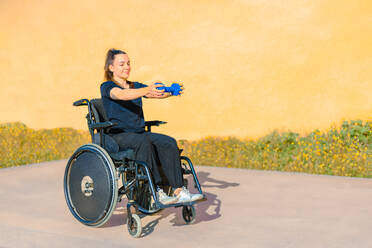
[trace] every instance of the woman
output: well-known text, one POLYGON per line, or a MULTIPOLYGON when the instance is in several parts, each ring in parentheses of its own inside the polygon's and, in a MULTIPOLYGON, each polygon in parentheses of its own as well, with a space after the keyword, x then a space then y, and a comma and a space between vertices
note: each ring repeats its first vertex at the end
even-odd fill
MULTIPOLYGON (((159 160, 166 177, 170 185, 174 190, 174 196, 168 196, 157 186, 157 191, 159 201, 164 204, 178 203, 197 200, 202 198, 202 194, 191 194, 183 185, 183 179, 179 151, 176 140, 171 137, 161 134, 149 132, 145 132, 145 124, 142 106, 142 97, 149 98, 165 99, 171 96, 171 94, 162 90, 158 90, 154 84, 148 85, 137 82, 127 81, 131 70, 129 56, 121 50, 111 49, 107 52, 105 66, 105 76, 106 82, 101 84, 101 94, 104 108, 107 116, 110 121, 118 124, 110 130, 110 136, 117 142, 121 150, 130 148, 134 150, 136 159, 147 163, 152 173, 155 184, 161 183, 161 178, 157 164, 159 160)), ((181 83, 181 95, 184 89, 181 83)))

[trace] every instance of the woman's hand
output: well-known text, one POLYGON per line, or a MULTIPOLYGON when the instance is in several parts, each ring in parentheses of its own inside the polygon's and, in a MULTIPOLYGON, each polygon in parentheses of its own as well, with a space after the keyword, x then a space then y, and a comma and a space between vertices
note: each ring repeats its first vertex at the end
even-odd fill
MULTIPOLYGON (((172 96, 171 93, 167 92, 164 91, 166 90, 158 90, 157 87, 160 87, 165 86, 164 84, 158 81, 156 81, 154 82, 148 86, 149 90, 149 91, 145 96, 148 98, 154 98, 163 99, 172 96), (157 84, 156 86, 155 83, 159 83, 163 85, 161 85, 157 84)), ((185 88, 184 88, 182 83, 179 83, 181 91, 179 91, 179 96, 181 96, 184 92, 185 88)))
POLYGON ((159 90, 156 88, 161 86, 159 85, 155 85, 155 83, 162 83, 160 82, 155 82, 151 84, 148 87, 148 93, 144 96, 151 98, 159 98, 164 96, 164 90, 159 90))

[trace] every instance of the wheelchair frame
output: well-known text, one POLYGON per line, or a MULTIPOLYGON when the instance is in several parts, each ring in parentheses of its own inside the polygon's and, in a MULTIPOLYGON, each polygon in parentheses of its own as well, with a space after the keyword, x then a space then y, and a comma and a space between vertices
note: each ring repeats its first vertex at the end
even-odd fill
MULTIPOLYGON (((182 216, 187 224, 193 223, 195 219, 195 209, 193 205, 197 202, 207 200, 203 193, 191 160, 185 156, 180 156, 183 175, 192 174, 195 188, 203 195, 203 199, 193 202, 188 202, 164 205, 158 199, 150 170, 145 162, 134 159, 134 154, 132 150, 118 151, 111 153, 106 150, 105 138, 110 128, 117 124, 108 121, 103 109, 100 111, 94 102, 98 102, 102 103, 100 99, 81 99, 73 103, 73 106, 88 106, 88 113, 86 116, 89 130, 93 144, 86 144, 76 150, 69 160, 66 168, 64 180, 64 191, 67 204, 74 217, 84 224, 97 227, 103 225, 110 218, 117 203, 121 201, 122 197, 126 195, 128 199, 127 208, 127 221, 129 233, 134 237, 139 237, 142 231, 141 222, 139 217, 136 212, 138 211, 146 215, 154 214, 164 208, 175 207, 182 207, 182 216), (105 216, 94 224, 84 220, 78 213, 72 202, 69 190, 69 175, 73 161, 83 152, 89 149, 94 150, 107 159, 107 163, 113 165, 111 169, 114 183, 112 205, 105 216), (149 204, 149 208, 146 208, 138 202, 144 202, 149 204), (117 183, 121 179, 122 184, 121 188, 117 189, 117 183), (140 194, 142 189, 151 191, 144 195, 144 191, 140 194), (95 138, 99 137, 99 143, 95 138), (106 120, 102 123, 101 119, 106 120), (153 200, 151 205, 151 196, 153 200)), ((160 121, 145 121, 146 131, 151 131, 151 127, 167 123, 160 121)), ((86 187, 90 187, 89 182, 86 187)), ((182 149, 179 150, 181 155, 182 149)))

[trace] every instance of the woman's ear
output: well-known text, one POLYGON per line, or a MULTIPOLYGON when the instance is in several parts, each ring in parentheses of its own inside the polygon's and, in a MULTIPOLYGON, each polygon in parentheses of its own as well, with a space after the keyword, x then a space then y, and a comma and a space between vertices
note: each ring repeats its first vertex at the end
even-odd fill
POLYGON ((110 64, 109 67, 108 67, 111 72, 113 72, 114 68, 112 64, 110 64))

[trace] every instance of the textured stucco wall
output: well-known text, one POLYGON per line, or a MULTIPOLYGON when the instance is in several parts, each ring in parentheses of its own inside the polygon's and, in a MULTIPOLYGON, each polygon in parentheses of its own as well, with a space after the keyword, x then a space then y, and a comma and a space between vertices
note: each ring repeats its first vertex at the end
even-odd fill
POLYGON ((272 0, 236 0, 196 1, 192 0, 128 1, 47 1, 19 1, 1 0, 0 5, 0 122, 20 121, 33 128, 72 127, 86 130, 85 114, 87 109, 72 107, 72 102, 80 98, 99 97, 99 86, 102 80, 104 56, 108 48, 115 47, 127 51, 133 63, 130 79, 147 83, 156 80, 183 82, 186 88, 185 96, 164 100, 144 100, 146 118, 164 120, 170 123, 154 130, 180 138, 194 139, 209 135, 230 135, 256 137, 266 134, 274 129, 304 132, 317 128, 325 128, 344 119, 372 119, 372 1, 272 0))

